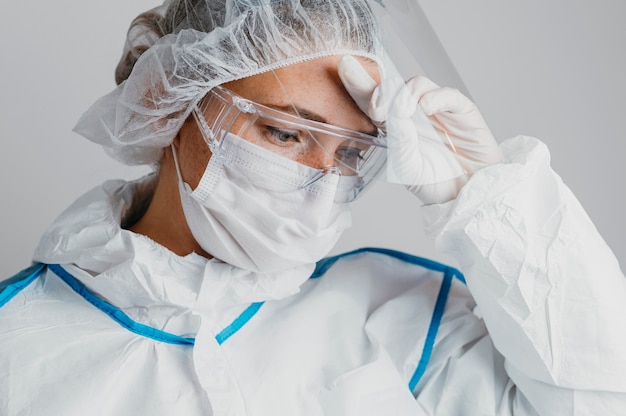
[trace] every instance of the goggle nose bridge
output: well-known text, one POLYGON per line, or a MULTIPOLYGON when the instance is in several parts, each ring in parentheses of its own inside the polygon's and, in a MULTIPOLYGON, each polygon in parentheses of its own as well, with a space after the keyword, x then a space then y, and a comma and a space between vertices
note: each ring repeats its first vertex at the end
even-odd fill
POLYGON ((341 169, 336 166, 329 165, 321 168, 318 173, 303 184, 302 183, 302 187, 306 187, 316 182, 321 179, 328 174, 333 174, 342 176, 341 169))
POLYGON ((331 174, 342 175, 341 169, 335 165, 327 165, 329 166, 325 166, 321 169, 322 173, 327 174, 331 174))

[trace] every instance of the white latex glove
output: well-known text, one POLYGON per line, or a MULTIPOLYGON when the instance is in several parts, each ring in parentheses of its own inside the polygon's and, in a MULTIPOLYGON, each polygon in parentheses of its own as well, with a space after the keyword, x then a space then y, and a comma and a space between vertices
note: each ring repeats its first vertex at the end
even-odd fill
POLYGON ((387 181, 403 184, 426 204, 446 202, 455 198, 472 173, 481 168, 501 161, 501 156, 496 142, 485 121, 475 105, 456 89, 441 87, 423 76, 417 76, 405 81, 398 77, 390 77, 377 84, 369 75, 358 60, 351 56, 343 56, 339 63, 339 75, 346 89, 362 111, 376 124, 384 127, 388 137, 387 181))

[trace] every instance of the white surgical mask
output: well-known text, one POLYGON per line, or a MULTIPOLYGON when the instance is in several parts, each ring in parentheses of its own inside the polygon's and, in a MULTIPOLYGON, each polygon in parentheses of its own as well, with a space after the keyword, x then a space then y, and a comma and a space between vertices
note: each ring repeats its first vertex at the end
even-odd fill
POLYGON ((337 241, 343 231, 351 225, 349 205, 334 203, 335 195, 341 176, 333 174, 327 174, 303 187, 300 185, 320 176, 320 171, 280 156, 229 133, 224 138, 225 142, 220 157, 212 156, 200 181, 195 190, 182 180, 175 150, 174 157, 178 174, 181 202, 188 225, 195 239, 204 250, 216 258, 242 269, 263 273, 272 273, 316 262, 326 255, 337 241))

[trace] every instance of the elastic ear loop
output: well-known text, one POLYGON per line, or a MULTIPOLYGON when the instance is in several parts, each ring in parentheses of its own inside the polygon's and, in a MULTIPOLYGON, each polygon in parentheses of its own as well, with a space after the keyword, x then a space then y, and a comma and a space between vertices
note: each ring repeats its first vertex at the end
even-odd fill
MULTIPOLYGON (((217 157, 224 160, 221 149, 221 144, 223 137, 220 141, 220 143, 214 146, 216 134, 210 128, 205 118, 197 104, 193 106, 192 113, 197 124, 197 127, 207 143, 208 146, 211 151, 211 158, 217 155, 217 157), (207 135, 208 133, 211 141, 207 141, 207 135), (218 150, 214 148, 218 146, 218 150)), ((173 142, 170 145, 177 174, 180 182, 186 184, 182 175, 179 164, 177 152, 173 142)), ((216 129, 218 132, 223 123, 224 119, 232 110, 234 106, 232 103, 221 119, 216 129)), ((229 128, 231 127, 234 121, 230 123, 229 128)), ((210 161, 206 163, 210 163, 210 161)))
POLYGON ((176 171, 179 179, 181 182, 185 183, 180 170, 178 160, 177 153, 174 144, 170 144, 170 145, 172 152, 174 162, 176 171))

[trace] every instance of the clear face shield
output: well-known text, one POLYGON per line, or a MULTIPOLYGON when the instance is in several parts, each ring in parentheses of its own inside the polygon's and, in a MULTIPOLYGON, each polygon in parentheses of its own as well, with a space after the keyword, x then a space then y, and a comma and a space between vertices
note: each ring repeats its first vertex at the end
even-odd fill
POLYGON ((299 116, 294 108, 293 113, 279 110, 249 100, 235 94, 224 87, 219 86, 212 89, 192 111, 202 134, 214 157, 223 158, 222 163, 228 163, 229 152, 225 151, 231 134, 282 157, 314 169, 316 173, 297 182, 296 189, 306 187, 329 174, 340 176, 334 202, 344 203, 353 201, 380 172, 385 165, 386 157, 386 139, 382 131, 376 130, 370 134, 346 129, 299 116))

